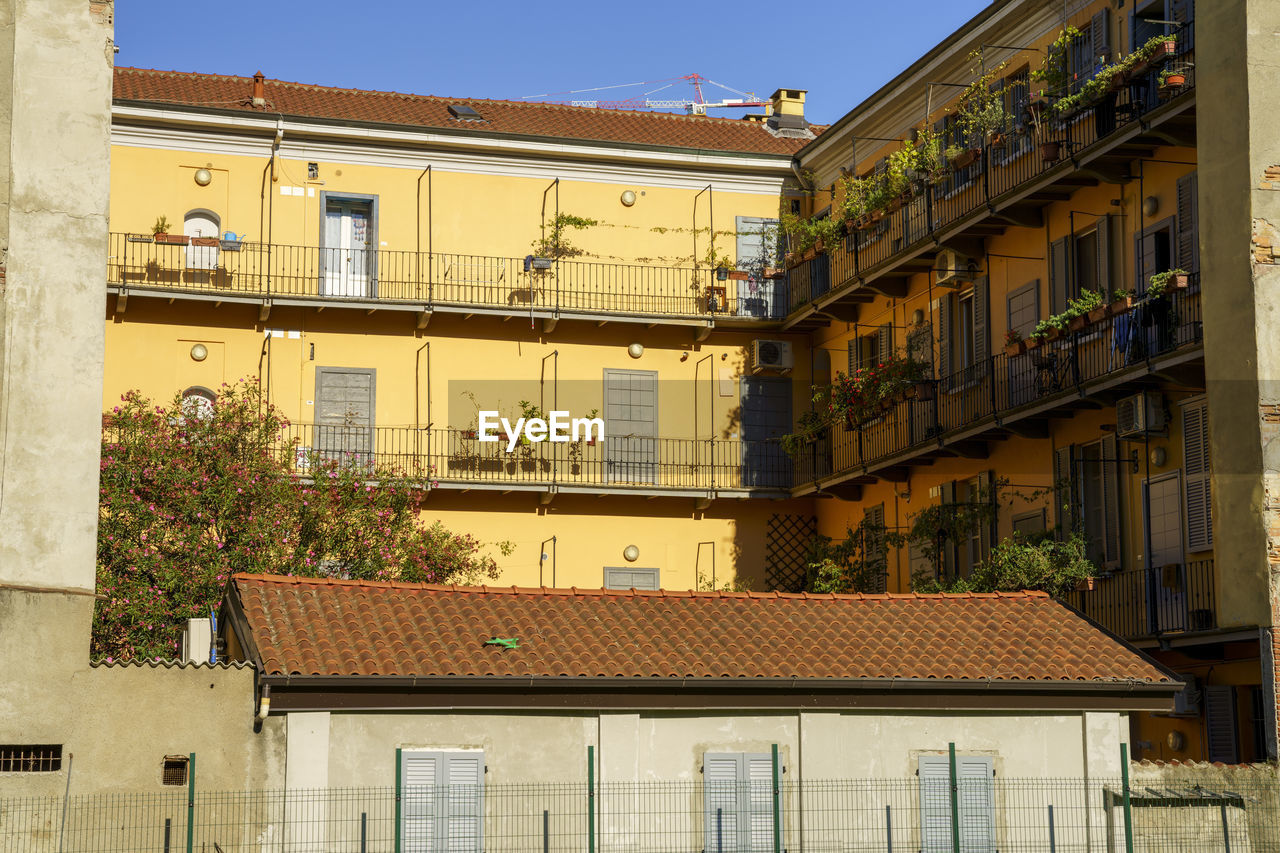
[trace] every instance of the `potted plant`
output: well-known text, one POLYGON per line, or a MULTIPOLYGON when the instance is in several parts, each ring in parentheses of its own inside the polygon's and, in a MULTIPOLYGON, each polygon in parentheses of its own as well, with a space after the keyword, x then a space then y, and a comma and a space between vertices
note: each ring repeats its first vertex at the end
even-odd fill
POLYGON ((168 230, 170 226, 166 217, 162 215, 158 217, 153 226, 153 234, 155 242, 159 243, 181 245, 186 245, 189 238, 185 235, 169 234, 168 230))
POLYGON ((1108 306, 1108 311, 1112 316, 1124 313, 1130 310, 1132 306, 1133 300, 1131 291, 1127 290, 1117 290, 1112 293, 1111 301, 1108 306))
POLYGON ((1161 73, 1158 79, 1158 87, 1161 93, 1168 94, 1180 90, 1186 83, 1185 71, 1175 71, 1171 69, 1164 69, 1161 73))
POLYGON ((951 165, 954 170, 959 171, 971 165, 976 162, 982 153, 980 148, 962 148, 953 146, 948 148, 946 152, 946 156, 951 165))
POLYGON ((1042 159, 1046 163, 1055 163, 1061 159, 1061 150, 1062 144, 1060 140, 1042 140, 1039 144, 1039 149, 1042 159))
POLYGON ((1185 270, 1175 269, 1154 274, 1149 279, 1148 286, 1144 295, 1151 300, 1166 295, 1168 291, 1186 289, 1189 285, 1189 275, 1185 270))
POLYGON ((1005 331, 1004 342, 1005 344, 1004 349, 1006 356, 1011 358, 1025 353, 1027 348, 1027 343, 1016 329, 1009 329, 1005 331))
MULTIPOLYGON (((1107 317, 1107 306, 1101 293, 1086 289, 1069 302, 1069 312, 1075 317, 1082 317, 1085 324, 1095 323, 1107 317)), ((1079 330, 1073 326, 1072 331, 1079 330)))

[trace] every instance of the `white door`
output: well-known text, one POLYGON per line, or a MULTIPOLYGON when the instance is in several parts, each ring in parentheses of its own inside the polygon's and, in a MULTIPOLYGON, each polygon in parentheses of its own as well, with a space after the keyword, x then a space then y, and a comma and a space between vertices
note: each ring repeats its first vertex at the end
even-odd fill
POLYGON ((322 251, 322 261, 324 272, 324 295, 343 297, 371 297, 374 245, 373 241, 371 207, 369 202, 339 199, 329 199, 326 204, 324 244, 322 251))
POLYGON ((1183 547, 1183 531, 1179 479, 1176 474, 1151 482, 1147 488, 1150 547, 1150 569, 1148 573, 1149 612, 1154 616, 1155 624, 1151 627, 1156 631, 1177 631, 1186 629, 1186 583, 1183 547))
MULTIPOLYGON (((191 238, 218 238, 220 231, 220 223, 217 217, 209 211, 197 210, 188 213, 184 219, 184 234, 191 238)), ((193 245, 189 243, 185 249, 185 262, 188 270, 212 270, 217 268, 219 245, 193 245)))

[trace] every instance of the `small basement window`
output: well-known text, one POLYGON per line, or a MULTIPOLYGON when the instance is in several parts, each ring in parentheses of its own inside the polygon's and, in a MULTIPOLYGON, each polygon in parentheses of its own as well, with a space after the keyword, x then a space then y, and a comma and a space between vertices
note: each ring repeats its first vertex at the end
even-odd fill
POLYGON ((187 784, 188 778, 188 769, 189 757, 184 755, 169 755, 164 757, 162 769, 162 785, 182 786, 187 784))
POLYGON ((55 772, 61 770, 62 752, 62 745, 43 744, 45 745, 0 745, 0 773, 27 772, 55 772))

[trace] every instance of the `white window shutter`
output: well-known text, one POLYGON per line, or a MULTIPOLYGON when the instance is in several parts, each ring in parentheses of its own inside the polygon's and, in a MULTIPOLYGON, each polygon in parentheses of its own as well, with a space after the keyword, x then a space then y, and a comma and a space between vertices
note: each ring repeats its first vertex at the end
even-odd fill
POLYGON ((772 755, 756 753, 744 755, 749 802, 749 849, 755 853, 765 853, 773 850, 773 790, 772 755))
POLYGON ((957 756, 957 795, 960 819, 961 853, 993 853, 995 849, 993 772, 993 761, 990 757, 976 756, 957 756))
POLYGON ((438 754, 434 753, 404 751, 402 758, 402 833, 404 853, 427 853, 436 849, 439 805, 438 793, 440 781, 438 754))
POLYGON ((1185 494, 1188 547, 1191 551, 1207 550, 1213 546, 1213 536, 1211 502, 1211 471, 1208 426, 1208 413, 1206 401, 1184 405, 1182 411, 1185 494))
POLYGON ((484 757, 481 751, 448 751, 404 750, 402 754, 402 833, 404 853, 479 853, 483 848, 483 801, 484 757))
POLYGON ((704 755, 705 850, 768 852, 773 849, 773 811, 772 756, 766 753, 708 753, 704 755))
POLYGON ((444 828, 444 837, 439 848, 452 853, 479 853, 483 848, 482 840, 483 828, 483 784, 484 764, 483 753, 478 752, 444 753, 448 784, 447 819, 444 828))
POLYGON ((950 764, 948 755, 920 755, 918 762, 918 771, 920 790, 921 852, 926 853, 952 853, 950 782, 950 764))
POLYGON ((743 755, 733 753, 717 754, 707 753, 704 757, 703 769, 706 813, 705 849, 709 851, 721 850, 730 851, 738 849, 739 801, 739 780, 742 775, 743 755))

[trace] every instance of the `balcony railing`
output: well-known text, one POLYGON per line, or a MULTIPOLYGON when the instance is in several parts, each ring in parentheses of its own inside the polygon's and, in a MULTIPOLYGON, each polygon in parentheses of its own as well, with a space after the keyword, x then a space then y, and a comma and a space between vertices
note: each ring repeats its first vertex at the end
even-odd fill
POLYGON ((507 454, 506 441, 484 442, 471 430, 291 424, 282 439, 294 446, 294 470, 303 475, 316 459, 354 465, 386 466, 408 475, 442 484, 546 487, 555 486, 578 491, 767 491, 776 494, 792 487, 792 464, 777 442, 608 436, 593 442, 562 443, 542 442, 520 445, 507 454))
POLYGON ((372 249, 351 251, 242 241, 206 240, 206 245, 163 243, 150 235, 115 233, 111 234, 107 283, 126 288, 156 289, 230 298, 313 300, 400 305, 418 309, 451 308, 504 312, 608 314, 701 319, 732 317, 747 320, 775 320, 784 315, 788 305, 785 280, 766 278, 759 270, 742 279, 718 280, 715 269, 557 260, 547 269, 525 269, 525 258, 372 249))
POLYGON ((1214 560, 1206 559, 1147 569, 1126 571, 1096 580, 1093 589, 1072 592, 1067 597, 1065 602, 1115 634, 1129 640, 1158 637, 1169 634, 1204 632, 1216 629, 1214 560))
POLYGON ((1091 150, 1166 102, 1194 88, 1194 60, 1191 23, 1177 29, 1179 52, 1160 67, 1134 79, 1098 103, 1066 118, 1046 120, 1035 131, 1025 117, 1014 117, 1018 124, 999 148, 983 140, 981 159, 937 184, 922 186, 907 204, 868 229, 853 232, 826 253, 789 269, 791 311, 798 311, 827 291, 841 289, 857 278, 873 274, 927 244, 960 221, 1028 188, 1064 163, 1089 156, 1091 150), (1160 94, 1157 84, 1161 68, 1185 74, 1186 83, 1173 97, 1160 94), (824 287, 808 287, 810 281, 825 281, 824 287))
POLYGON ((866 467, 931 444, 936 446, 940 438, 1000 416, 1007 417, 1085 390, 1087 385, 1150 365, 1153 360, 1200 343, 1202 335, 1198 276, 1190 276, 1188 289, 1172 291, 1160 299, 1137 304, 1126 312, 1112 315, 1014 357, 1002 352, 936 380, 933 399, 903 399, 883 414, 850 430, 837 425, 831 429, 829 443, 816 443, 809 458, 798 463, 798 482, 866 467))

